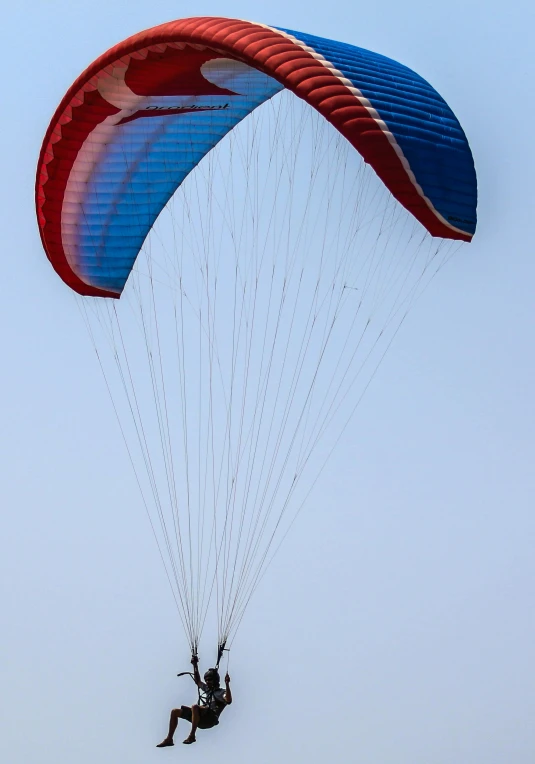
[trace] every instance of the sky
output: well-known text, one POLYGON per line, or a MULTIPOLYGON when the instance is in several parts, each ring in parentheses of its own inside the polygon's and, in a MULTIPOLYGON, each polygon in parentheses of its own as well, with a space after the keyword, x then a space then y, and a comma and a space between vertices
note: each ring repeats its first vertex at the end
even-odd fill
POLYGON ((532 764, 535 753, 534 708, 535 454, 533 260, 532 234, 534 156, 529 126, 534 121, 532 31, 535 12, 531 3, 386 1, 378 8, 345 0, 327 7, 296 2, 220 2, 186 3, 97 0, 90 2, 20 2, 4 11, 3 146, 0 314, 3 360, 0 382, 0 475, 3 509, 0 522, 1 655, 0 760, 12 764, 152 763, 186 756, 190 761, 310 763, 342 760, 370 764, 532 764), (218 728, 187 749, 155 750, 166 729, 169 708, 195 700, 192 688, 175 674, 188 668, 188 654, 95 359, 71 295, 49 265, 40 245, 33 202, 35 168, 42 138, 55 107, 78 74, 102 52, 128 35, 165 21, 193 15, 221 15, 254 20, 347 41, 399 60, 427 78, 452 106, 470 140, 479 181, 479 231, 439 275, 411 313, 307 505, 255 597, 229 657, 235 702, 218 728))

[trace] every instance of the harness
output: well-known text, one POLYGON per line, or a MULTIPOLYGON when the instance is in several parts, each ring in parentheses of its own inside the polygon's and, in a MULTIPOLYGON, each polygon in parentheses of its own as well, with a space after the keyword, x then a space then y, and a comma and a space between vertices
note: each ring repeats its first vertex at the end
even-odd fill
MULTIPOLYGON (((218 718, 225 706, 225 704, 219 701, 215 695, 215 691, 219 688, 203 690, 197 684, 198 694, 198 705, 208 708, 215 713, 218 718)), ((182 672, 177 675, 178 677, 188 675, 195 681, 194 673, 190 672, 182 672)))
POLYGON ((199 688, 199 704, 208 708, 215 713, 218 717, 226 705, 219 700, 215 695, 215 690, 211 690, 203 691, 199 688))
MULTIPOLYGON (((198 694, 198 705, 209 708, 210 708, 218 717, 225 706, 225 704, 218 700, 215 693, 218 688, 203 690, 197 684, 198 694), (214 705, 218 710, 214 710, 214 705)), ((225 647, 225 643, 218 645, 218 654, 215 669, 218 670, 220 662, 224 652, 229 650, 225 647)), ((195 677, 193 672, 185 671, 176 675, 179 677, 189 675, 195 683, 195 677)), ((197 657, 195 652, 193 656, 197 657)))

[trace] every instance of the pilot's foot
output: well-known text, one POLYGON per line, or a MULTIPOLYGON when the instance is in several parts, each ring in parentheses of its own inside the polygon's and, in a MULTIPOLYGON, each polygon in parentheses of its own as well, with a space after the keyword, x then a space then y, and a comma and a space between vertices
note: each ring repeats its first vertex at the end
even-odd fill
POLYGON ((174 746, 174 743, 172 739, 166 738, 159 744, 155 747, 161 747, 159 748, 165 747, 174 746))

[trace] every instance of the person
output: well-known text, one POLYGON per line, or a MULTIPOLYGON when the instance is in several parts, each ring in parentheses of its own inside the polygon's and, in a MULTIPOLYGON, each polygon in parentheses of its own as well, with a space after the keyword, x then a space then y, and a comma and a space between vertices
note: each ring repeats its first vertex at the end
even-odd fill
POLYGON ((174 745, 173 737, 177 727, 179 719, 184 719, 192 723, 191 732, 183 742, 185 744, 191 744, 196 742, 196 729, 209 729, 219 724, 219 717, 226 706, 232 704, 232 695, 230 687, 230 677, 228 672, 225 677, 225 689, 220 688, 220 678, 217 668, 209 668, 204 675, 204 681, 202 681, 199 673, 197 656, 193 655, 191 661, 193 668, 193 678, 199 690, 199 704, 195 704, 190 707, 184 705, 171 711, 168 735, 157 747, 162 748, 174 745))

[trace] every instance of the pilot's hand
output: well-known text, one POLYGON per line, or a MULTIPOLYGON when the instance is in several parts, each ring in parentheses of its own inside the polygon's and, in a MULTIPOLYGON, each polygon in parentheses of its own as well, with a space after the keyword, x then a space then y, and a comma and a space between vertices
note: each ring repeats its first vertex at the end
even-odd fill
POLYGON ((228 684, 230 683, 230 675, 227 673, 225 677, 225 683, 228 684))
POLYGON ((193 666, 197 666, 199 660, 197 655, 193 654, 191 658, 191 663, 193 666))

